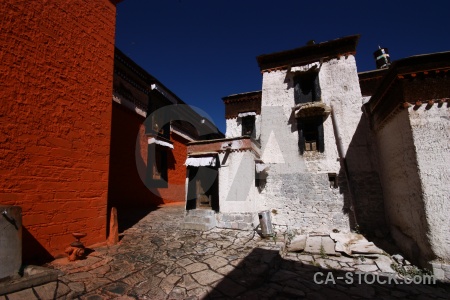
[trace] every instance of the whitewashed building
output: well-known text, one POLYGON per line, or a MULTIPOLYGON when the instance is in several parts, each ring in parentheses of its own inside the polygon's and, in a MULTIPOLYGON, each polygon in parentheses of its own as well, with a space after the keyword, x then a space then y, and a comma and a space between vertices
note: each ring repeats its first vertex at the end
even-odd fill
POLYGON ((300 48, 259 56, 257 60, 262 74, 262 90, 224 97, 227 130, 225 139, 190 143, 188 147, 187 210, 186 227, 204 229, 214 226, 244 229, 255 228, 258 224, 258 211, 270 210, 273 223, 310 232, 349 231, 356 228, 371 233, 391 235, 410 260, 428 266, 432 263, 436 272, 444 274, 450 258, 450 201, 450 143, 449 86, 450 52, 411 57, 385 65, 383 69, 358 74, 355 56, 359 36, 355 35, 317 44, 309 44, 300 48))

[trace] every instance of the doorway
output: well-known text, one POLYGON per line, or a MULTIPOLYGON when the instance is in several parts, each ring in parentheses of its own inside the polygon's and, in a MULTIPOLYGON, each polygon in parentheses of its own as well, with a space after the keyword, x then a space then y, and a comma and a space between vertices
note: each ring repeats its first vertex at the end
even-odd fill
POLYGON ((199 209, 213 210, 217 212, 219 211, 219 200, 218 177, 218 168, 209 166, 200 166, 198 167, 188 166, 189 179, 186 206, 186 210, 199 209))

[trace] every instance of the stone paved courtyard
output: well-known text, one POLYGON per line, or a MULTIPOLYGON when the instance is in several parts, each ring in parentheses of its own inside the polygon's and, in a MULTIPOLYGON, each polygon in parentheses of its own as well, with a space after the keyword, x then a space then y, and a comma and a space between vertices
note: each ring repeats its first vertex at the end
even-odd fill
MULTIPOLYGON (((389 283, 383 284, 376 283, 366 284, 358 282, 358 271, 370 272, 387 281, 374 259, 369 258, 335 257, 313 254, 284 253, 284 237, 280 233, 277 238, 262 239, 255 231, 242 231, 216 228, 205 232, 180 229, 184 216, 183 205, 165 205, 151 212, 136 224, 125 231, 121 242, 117 245, 94 248, 86 259, 70 263, 64 258, 53 261, 49 266, 60 271, 59 281, 35 288, 26 295, 20 292, 8 295, 8 299, 51 299, 56 298, 69 299, 246 299, 360 299, 449 299, 450 287, 441 283, 435 284, 407 284, 397 277, 389 283), (316 272, 324 273, 316 278, 322 281, 332 278, 325 284, 316 284, 313 279, 316 272), (352 276, 353 284, 345 283, 346 276, 352 276)), ((374 276, 361 275, 371 281, 374 276)))

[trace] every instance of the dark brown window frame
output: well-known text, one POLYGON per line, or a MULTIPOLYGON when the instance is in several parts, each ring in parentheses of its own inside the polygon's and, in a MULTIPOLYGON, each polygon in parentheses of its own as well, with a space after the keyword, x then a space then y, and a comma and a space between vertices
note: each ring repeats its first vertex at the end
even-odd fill
POLYGON ((256 135, 255 130, 256 116, 252 115, 253 116, 246 116, 241 118, 241 124, 242 128, 241 133, 242 136, 246 136, 255 137, 256 135))
POLYGON ((305 151, 314 151, 322 153, 324 152, 324 139, 323 116, 315 116, 317 117, 299 118, 297 120, 298 133, 299 137, 298 144, 299 148, 299 152, 303 155, 305 151))
POLYGON ((302 72, 294 76, 294 90, 295 104, 314 102, 320 101, 321 100, 318 71, 314 70, 312 71, 302 72))
POLYGON ((168 188, 168 155, 167 151, 169 151, 166 147, 153 143, 148 145, 147 165, 146 180, 146 186, 152 188, 168 188))

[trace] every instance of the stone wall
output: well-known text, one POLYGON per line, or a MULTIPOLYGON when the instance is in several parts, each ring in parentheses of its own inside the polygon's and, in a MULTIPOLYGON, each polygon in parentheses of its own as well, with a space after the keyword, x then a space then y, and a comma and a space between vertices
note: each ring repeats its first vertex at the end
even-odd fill
POLYGON ((1 22, 0 45, 0 80, 2 84, 0 114, 0 146, 1 160, 0 203, 21 206, 23 210, 23 237, 25 262, 41 260, 62 252, 73 239, 71 232, 86 232, 87 236, 83 241, 88 245, 105 240, 111 116, 111 105, 116 5, 107 0, 93 1, 25 1, 5 0, 0 3, 1 22))
POLYGON ((337 229, 344 232, 349 232, 349 227, 348 206, 341 194, 342 190, 345 189, 345 180, 340 180, 342 186, 338 188, 331 188, 329 183, 327 174, 313 173, 279 174, 275 174, 269 173, 266 187, 261 194, 265 199, 263 208, 272 211, 272 220, 274 224, 282 225, 286 225, 292 228, 297 228, 301 229, 305 232, 329 232, 333 229, 337 229))

